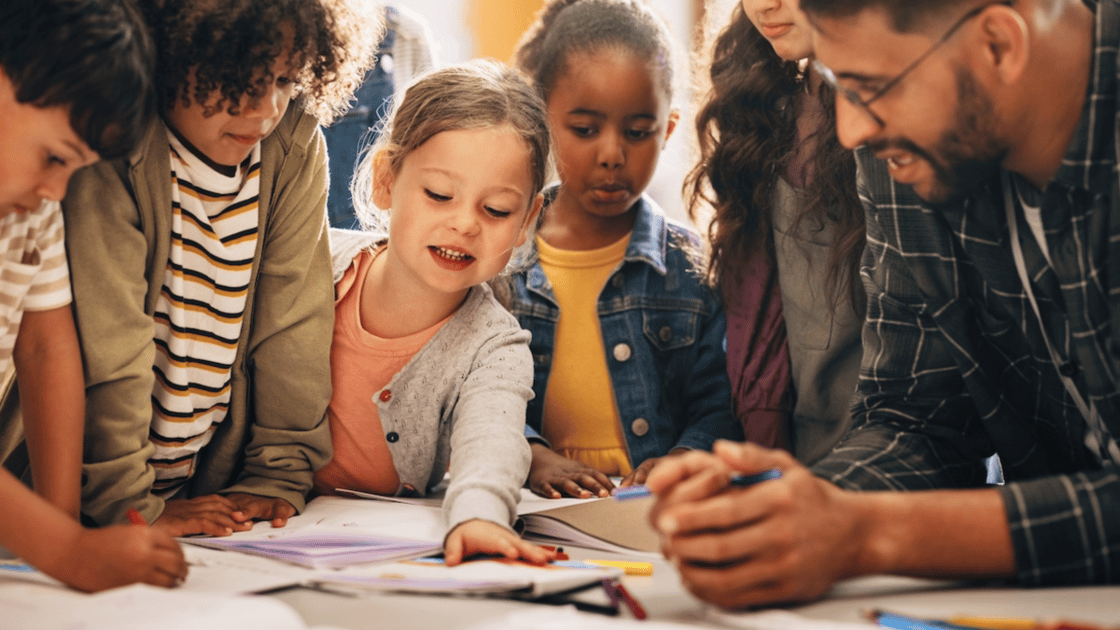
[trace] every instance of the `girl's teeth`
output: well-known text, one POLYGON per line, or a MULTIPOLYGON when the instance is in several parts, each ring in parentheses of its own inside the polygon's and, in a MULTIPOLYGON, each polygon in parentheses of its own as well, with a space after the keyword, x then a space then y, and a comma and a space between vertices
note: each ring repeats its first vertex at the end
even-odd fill
POLYGON ((457 252, 443 248, 437 247, 436 250, 439 255, 443 257, 459 261, 469 259, 470 255, 465 253, 457 252))

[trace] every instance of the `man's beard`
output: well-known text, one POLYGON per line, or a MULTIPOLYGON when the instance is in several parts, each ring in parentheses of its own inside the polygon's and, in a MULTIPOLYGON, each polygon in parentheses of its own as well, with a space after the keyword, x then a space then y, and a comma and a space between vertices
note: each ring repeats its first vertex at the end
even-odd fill
POLYGON ((880 145, 871 142, 871 149, 894 147, 903 149, 926 161, 934 171, 934 179, 928 192, 921 196, 932 208, 957 206, 973 192, 995 178, 1008 151, 1006 145, 997 140, 994 122, 994 108, 991 100, 967 71, 958 67, 956 73, 958 92, 958 101, 953 124, 944 132, 929 152, 907 139, 889 140, 880 145))

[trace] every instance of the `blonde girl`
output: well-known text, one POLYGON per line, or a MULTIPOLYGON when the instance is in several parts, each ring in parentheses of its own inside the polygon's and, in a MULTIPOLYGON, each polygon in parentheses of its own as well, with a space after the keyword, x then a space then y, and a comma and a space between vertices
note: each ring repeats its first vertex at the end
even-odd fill
POLYGON ((450 565, 473 553, 492 553, 542 563, 554 554, 522 540, 512 531, 520 489, 529 467, 529 448, 522 434, 526 403, 532 395, 532 367, 528 334, 498 302, 487 283, 503 272, 515 249, 526 242, 539 212, 550 140, 543 103, 520 74, 495 62, 477 61, 426 74, 409 87, 378 143, 367 152, 356 174, 354 197, 369 232, 334 231, 332 241, 336 288, 336 321, 331 351, 333 395, 328 409, 335 458, 315 475, 316 490, 325 494, 342 487, 389 495, 424 495, 451 472, 443 507, 448 521, 444 555, 450 565))

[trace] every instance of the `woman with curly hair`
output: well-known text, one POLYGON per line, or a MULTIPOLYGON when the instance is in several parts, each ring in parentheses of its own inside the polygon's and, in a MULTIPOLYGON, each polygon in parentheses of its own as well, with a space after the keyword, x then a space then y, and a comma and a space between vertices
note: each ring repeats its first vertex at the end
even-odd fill
POLYGON ((175 535, 229 533, 250 528, 254 520, 268 520, 277 527, 303 507, 315 471, 330 459, 330 439, 325 413, 330 393, 329 352, 333 321, 331 268, 325 229, 326 155, 319 125, 343 109, 372 59, 381 13, 361 0, 138 0, 157 47, 157 93, 161 117, 132 155, 78 172, 63 205, 78 327, 84 356, 87 398, 83 512, 97 524, 123 522, 131 509, 175 535))
POLYGON ((854 159, 835 137, 834 94, 806 64, 811 52, 809 23, 792 0, 744 0, 734 6, 731 22, 715 40, 710 69, 711 89, 695 120, 702 157, 687 179, 691 214, 696 220, 709 203, 715 210, 708 232, 712 250, 707 276, 721 288, 728 316, 728 370, 735 396, 736 411, 751 442, 789 447, 800 460, 811 464, 830 450, 850 425, 849 405, 856 383, 862 351, 860 335, 864 300, 858 265, 865 241, 863 211, 856 192, 854 159))

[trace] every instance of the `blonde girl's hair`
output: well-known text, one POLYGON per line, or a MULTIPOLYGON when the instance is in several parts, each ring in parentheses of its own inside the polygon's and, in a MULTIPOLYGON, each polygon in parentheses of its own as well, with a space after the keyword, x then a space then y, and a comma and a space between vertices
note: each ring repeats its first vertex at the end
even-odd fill
MULTIPOLYGON (((372 201, 375 160, 386 159, 393 174, 399 173, 405 158, 432 137, 446 131, 484 128, 508 124, 526 144, 533 183, 530 200, 543 189, 550 155, 550 137, 547 114, 543 101, 525 76, 520 72, 494 60, 475 60, 424 73, 410 84, 381 128, 378 140, 364 150, 351 184, 356 213, 364 228, 387 233, 387 209, 377 209, 372 201)), ((530 235, 536 230, 530 225, 530 235)))

